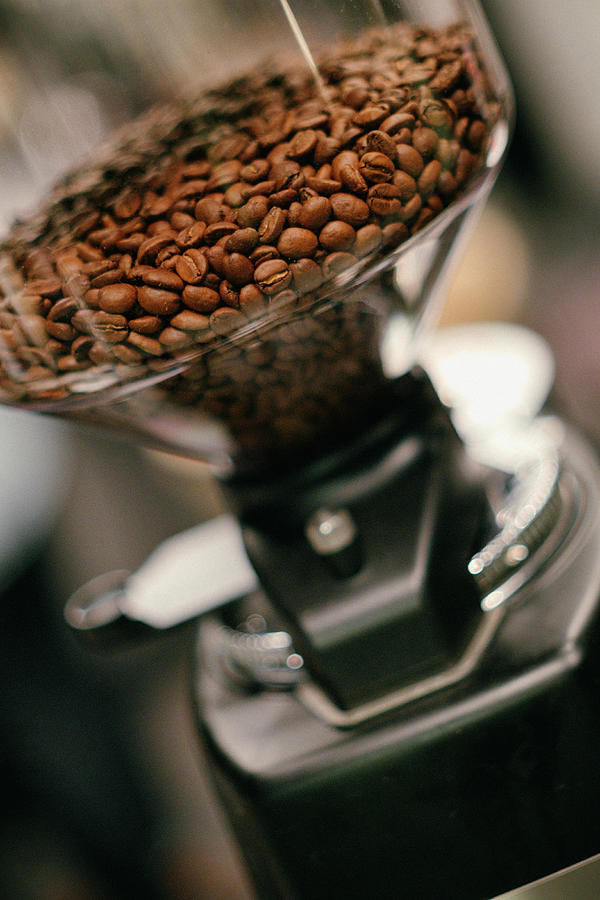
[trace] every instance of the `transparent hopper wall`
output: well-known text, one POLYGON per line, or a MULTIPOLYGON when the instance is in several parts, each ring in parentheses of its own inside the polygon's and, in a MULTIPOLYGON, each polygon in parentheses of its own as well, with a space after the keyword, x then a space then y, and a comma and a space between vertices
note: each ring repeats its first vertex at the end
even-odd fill
POLYGON ((219 46, 193 46, 198 60, 218 60, 211 70, 220 79, 153 109, 121 130, 99 153, 61 181, 36 215, 15 225, 4 242, 0 265, 0 389, 3 402, 123 428, 153 445, 209 461, 226 470, 260 478, 341 446, 386 413, 392 401, 391 383, 414 362, 417 335, 437 307, 452 250, 465 222, 489 192, 508 140, 511 92, 478 6, 470 2, 267 2, 251 4, 224 3, 219 46))

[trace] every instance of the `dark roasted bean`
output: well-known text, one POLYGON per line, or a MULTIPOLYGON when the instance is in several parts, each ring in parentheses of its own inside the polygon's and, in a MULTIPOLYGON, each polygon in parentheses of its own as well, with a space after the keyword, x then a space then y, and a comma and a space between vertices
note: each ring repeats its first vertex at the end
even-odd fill
POLYGON ((379 225, 373 224, 369 224, 364 226, 356 231, 355 240, 353 251, 356 256, 360 258, 368 255, 378 249, 382 242, 382 231, 379 225))
POLYGON ((334 277, 340 274, 357 262, 356 257, 347 252, 340 251, 331 253, 324 259, 322 267, 324 277, 329 278, 334 277))
POLYGON ((156 333, 162 326, 162 321, 159 317, 152 315, 144 315, 129 320, 129 325, 132 331, 144 335, 151 335, 156 333))
POLYGON ((419 177, 424 167, 424 161, 422 156, 413 146, 406 144, 399 144, 396 149, 396 159, 400 169, 404 171, 415 179, 419 177))
POLYGON ((359 164, 359 171, 366 181, 372 184, 388 181, 392 178, 394 171, 394 164, 388 156, 379 152, 368 151, 362 155, 359 164))
POLYGON ((135 307, 137 300, 137 290, 135 286, 123 283, 119 284, 109 285, 100 289, 98 299, 100 309, 109 313, 125 314, 135 307))
POLYGON ((225 278, 235 286, 240 287, 252 281, 254 272, 254 267, 251 261, 243 254, 234 252, 225 257, 224 270, 225 278))
POLYGON ((172 326, 184 332, 192 332, 207 331, 209 327, 209 320, 207 316, 189 309, 184 309, 171 319, 172 326))
POLYGON ((300 293, 306 293, 314 290, 319 287, 322 282, 323 278, 320 267, 314 260, 307 258, 301 258, 290 264, 290 270, 292 274, 294 288, 300 293))
POLYGON ((294 227, 285 229, 281 234, 277 243, 277 249, 282 256, 288 259, 298 259, 304 257, 311 257, 317 249, 318 243, 317 236, 310 229, 294 227))
POLYGON ((237 252, 246 255, 250 254, 257 245, 259 238, 259 234, 257 230, 253 228, 240 228, 229 237, 225 245, 225 250, 231 253, 237 252))
POLYGON ((353 227, 346 222, 334 220, 327 223, 321 231, 319 235, 319 242, 324 249, 328 251, 333 251, 348 250, 353 246, 355 238, 355 232, 353 227))
POLYGON ((47 315, 48 320, 59 322, 66 322, 70 321, 72 317, 78 310, 80 308, 78 303, 73 298, 69 297, 70 298, 62 298, 56 301, 50 309, 47 315))
POLYGON ((238 225, 242 228, 250 227, 257 228, 269 210, 267 197, 261 195, 250 198, 245 205, 238 209, 236 213, 236 218, 238 225))
POLYGON ((261 243, 266 244, 271 244, 278 239, 287 221, 287 211, 278 207, 272 207, 263 219, 258 228, 258 237, 261 243))
POLYGON ((426 198, 430 196, 435 190, 439 176, 442 170, 441 163, 437 160, 431 160, 425 167, 418 179, 417 184, 420 195, 426 198))
POLYGON ((300 227, 314 231, 318 231, 331 217, 332 209, 330 200, 326 197, 316 196, 312 196, 307 198, 303 204, 298 217, 298 224, 300 227))
POLYGON ((248 321, 241 311, 228 308, 221 308, 216 310, 210 317, 209 322, 210 326, 215 333, 221 335, 226 335, 242 327, 248 321))
POLYGON ((262 263, 256 267, 254 274, 254 280, 256 284, 264 294, 271 295, 288 286, 291 280, 292 275, 288 265, 283 259, 273 259, 262 263))
POLYGON ((400 199, 404 202, 411 198, 415 193, 417 189, 417 181, 405 171, 399 170, 394 173, 392 183, 394 187, 398 188, 400 199))
POLYGON ((181 229, 175 238, 175 242, 178 247, 183 250, 199 246, 201 244, 206 228, 205 222, 201 221, 193 221, 181 229))
POLYGON ((335 179, 329 178, 325 178, 317 175, 306 179, 306 185, 320 194, 328 196, 341 190, 342 186, 341 182, 335 179))
POLYGON ((213 311, 218 307, 220 298, 219 294, 214 290, 205 286, 186 285, 182 293, 182 298, 184 305, 194 311, 202 313, 209 313, 213 311))
POLYGON ((269 172, 270 166, 266 159, 256 159, 242 168, 239 173, 242 180, 251 184, 255 184, 265 180, 269 172))
POLYGON ((171 291, 141 285, 137 291, 137 298, 140 306, 148 313, 152 315, 163 316, 174 315, 180 308, 181 302, 179 294, 171 291))
POLYGON ((356 194, 361 195, 367 192, 368 188, 368 184, 361 174, 358 167, 353 165, 344 165, 340 171, 340 179, 344 187, 356 194))
POLYGON ((413 146, 423 158, 428 159, 433 156, 436 150, 438 142, 438 136, 433 129, 424 126, 415 129, 412 136, 412 140, 413 146))
POLYGON ((365 224, 369 217, 369 207, 365 201, 349 193, 336 193, 331 196, 331 204, 334 216, 338 219, 348 223, 354 227, 359 227, 365 224))
POLYGON ((380 183, 372 186, 369 191, 368 198, 368 205, 370 210, 374 213, 385 218, 399 214, 402 208, 401 193, 401 189, 392 184, 386 183, 380 183))
POLYGON ((177 259, 175 265, 175 270, 178 276, 187 284, 200 284, 205 278, 208 271, 209 265, 206 254, 200 250, 192 248, 188 250, 177 259))
POLYGON ((131 331, 128 337, 128 344, 139 350, 145 355, 157 357, 164 353, 164 348, 158 340, 145 334, 131 331))
POLYGON ((241 311, 249 318, 256 318, 262 315, 267 310, 267 303, 263 294, 255 284, 247 284, 241 288, 239 296, 239 303, 241 311))
POLYGON ((373 130, 366 135, 366 146, 368 151, 381 153, 388 157, 393 161, 395 157, 396 145, 390 136, 384 130, 373 130))

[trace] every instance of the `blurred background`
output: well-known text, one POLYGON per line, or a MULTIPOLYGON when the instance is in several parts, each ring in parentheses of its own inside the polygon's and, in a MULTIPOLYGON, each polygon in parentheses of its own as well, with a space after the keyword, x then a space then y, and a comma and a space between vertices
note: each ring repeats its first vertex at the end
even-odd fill
MULTIPOLYGON (((194 626, 187 626, 124 652, 95 653, 78 645, 62 621, 65 598, 90 577, 112 569, 134 570, 163 539, 221 510, 219 494, 203 465, 175 460, 111 438, 24 413, 0 409, 0 589, 2 593, 0 640, 0 762, 5 795, 0 816, 0 890, 9 898, 217 898, 250 898, 245 876, 218 809, 195 738, 189 672, 194 626)), ((517 126, 508 161, 457 270, 442 317, 442 325, 479 320, 509 321, 528 325, 547 339, 557 361, 553 402, 595 440, 600 440, 600 177, 600 108, 595 91, 600 87, 600 5, 594 0, 527 0, 489 0, 484 6, 513 79, 518 107, 517 126)), ((221 76, 223 23, 231 15, 242 17, 234 52, 242 70, 251 47, 252 5, 238 0, 107 0, 101 5, 85 0, 4 0, 0 7, 0 232, 30 209, 60 174, 84 159, 115 129, 152 103, 221 76)))

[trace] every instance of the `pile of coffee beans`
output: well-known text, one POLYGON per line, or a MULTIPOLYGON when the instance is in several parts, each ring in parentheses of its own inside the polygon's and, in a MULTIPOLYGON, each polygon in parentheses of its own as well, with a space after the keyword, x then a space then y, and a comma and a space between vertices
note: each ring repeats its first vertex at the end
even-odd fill
POLYGON ((381 318, 365 295, 339 287, 387 256, 451 205, 483 167, 490 130, 500 114, 464 25, 435 32, 402 24, 368 32, 339 44, 320 63, 321 85, 308 72, 264 69, 196 98, 153 110, 119 135, 95 160, 60 183, 39 215, 15 225, 2 250, 0 262, 0 396, 6 401, 48 408, 62 407, 109 386, 174 372, 162 387, 177 403, 197 406, 226 423, 244 454, 283 454, 356 417, 382 387, 379 357, 381 318))

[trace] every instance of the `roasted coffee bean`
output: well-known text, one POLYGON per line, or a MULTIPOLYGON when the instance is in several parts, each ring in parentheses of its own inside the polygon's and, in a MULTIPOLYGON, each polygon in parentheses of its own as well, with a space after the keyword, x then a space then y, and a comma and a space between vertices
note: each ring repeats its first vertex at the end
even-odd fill
POLYGON ((396 158, 399 168, 415 179, 419 177, 425 165, 423 157, 413 146, 406 144, 399 144, 396 149, 396 158))
POLYGON ((295 227, 300 225, 300 218, 302 211, 302 204, 298 201, 294 201, 290 206, 287 212, 287 223, 289 227, 295 227))
POLYGON ((88 286, 95 288, 101 288, 107 285, 118 283, 122 280, 124 275, 123 270, 117 267, 118 268, 112 268, 92 278, 87 286, 83 281, 79 286, 79 292, 85 292, 88 286))
POLYGON ((359 168, 353 165, 344 165, 340 171, 340 180, 344 186, 355 194, 362 195, 366 193, 368 189, 368 184, 360 173, 359 168))
POLYGON ((137 300, 144 311, 152 315, 163 316, 174 315, 180 308, 181 302, 179 294, 171 291, 142 285, 137 290, 137 300))
POLYGON ((126 220, 134 217, 140 208, 142 200, 139 194, 135 191, 129 191, 118 198, 113 205, 113 213, 117 218, 126 220))
POLYGON ((213 223, 207 226, 203 236, 204 243, 211 247, 222 239, 228 237, 238 229, 238 225, 231 221, 225 220, 213 223))
POLYGON ((182 280, 176 272, 167 269, 163 267, 156 268, 150 267, 136 267, 136 269, 130 269, 129 276, 134 271, 139 272, 139 277, 142 283, 149 286, 172 291, 179 291, 183 289, 184 285, 182 280))
POLYGON ((175 236, 170 230, 158 234, 142 242, 138 248, 136 260, 137 264, 147 264, 152 262, 155 258, 157 253, 173 241, 175 236))
POLYGON ((373 130, 366 135, 366 147, 368 151, 381 153, 388 157, 393 161, 395 159, 396 145, 390 136, 384 130, 373 130))
POLYGON ((220 282, 219 289, 219 295, 222 302, 226 307, 239 308, 239 293, 231 283, 225 279, 220 282))
POLYGON ((207 314, 212 312, 218 307, 220 300, 220 295, 214 290, 205 286, 186 285, 182 293, 182 299, 185 306, 194 311, 207 314))
POLYGON ((190 338, 188 334, 172 326, 168 326, 160 332, 158 339, 161 344, 168 350, 173 350, 180 349, 190 344, 190 338))
POLYGON ((70 298, 61 298, 54 303, 48 312, 47 315, 48 320, 59 322, 66 322, 70 321, 72 317, 78 310, 80 308, 78 304, 74 299, 69 297, 70 298))
POLYGON ((401 170, 397 170, 394 174, 392 182, 393 186, 399 190, 400 199, 404 202, 410 199, 415 193, 417 189, 417 181, 407 173, 401 170))
POLYGON ((341 172, 344 167, 349 166, 356 168, 358 168, 359 158, 358 154, 351 150, 343 150, 335 156, 331 164, 331 171, 332 177, 338 180, 341 180, 341 172))
POLYGON ((279 258, 279 253, 276 247, 272 245, 263 245, 255 248, 255 250, 251 253, 249 257, 255 267, 261 263, 271 259, 279 258))
POLYGON ((362 258, 372 253, 379 248, 382 242, 382 229, 377 224, 367 224, 356 231, 353 252, 357 257, 362 258))
POLYGON ((175 262, 175 272, 180 279, 187 284, 200 284, 205 278, 208 272, 209 264, 205 253, 197 249, 192 249, 177 258, 175 262))
POLYGON ((250 184, 256 184, 266 179, 270 169, 270 163, 265 159, 256 159, 241 169, 239 175, 242 180, 250 184))
POLYGON ((88 359, 90 350, 94 342, 92 335, 81 335, 75 338, 71 346, 71 350, 73 355, 78 361, 82 361, 88 359))
POLYGON ((316 195, 314 196, 309 196, 302 205, 298 218, 298 223, 299 227, 313 231, 317 231, 330 219, 332 212, 331 202, 329 198, 316 195))
POLYGON ((335 193, 331 197, 331 205, 333 212, 335 218, 348 223, 354 227, 359 227, 367 222, 369 215, 369 207, 365 201, 349 193, 335 193))
POLYGON ((204 221, 193 221, 183 227, 176 236, 175 243, 181 250, 197 247, 201 244, 207 227, 204 221))
POLYGON ((301 160, 307 158, 317 143, 317 132, 313 129, 306 129, 295 134, 290 142, 287 154, 292 160, 301 160))
POLYGON ((379 216, 386 218, 400 214, 402 208, 401 189, 393 184, 385 183, 381 183, 372 186, 369 191, 368 198, 368 205, 370 210, 379 216))
POLYGON ((458 186, 455 176, 449 171, 444 168, 441 172, 437 182, 437 189, 442 197, 450 199, 457 194, 458 186))
POLYGON ((100 289, 98 297, 98 303, 101 310, 110 313, 125 314, 134 308, 137 302, 137 290, 135 286, 123 283, 119 284, 109 285, 100 289))
POLYGON ((244 205, 236 211, 236 220, 240 228, 252 227, 257 229, 269 210, 267 196, 259 195, 250 198, 244 205))
POLYGON ((294 202, 298 200, 299 195, 299 191, 294 189, 289 188, 270 195, 268 199, 269 208, 276 207, 286 209, 294 202))
MULTIPOLYGON (((169 221, 172 228, 178 232, 182 232, 195 224, 195 220, 193 216, 176 210, 170 217, 169 221)), ((202 223, 202 232, 204 229, 206 224, 202 223)))
POLYGON ((394 164, 390 158, 384 154, 379 152, 368 151, 362 155, 359 164, 359 171, 366 181, 371 184, 389 181, 392 177, 394 172, 394 164))
POLYGON ((117 343, 123 341, 128 337, 129 329, 127 318, 123 315, 106 312, 102 310, 98 310, 93 313, 91 329, 92 333, 98 338, 109 343, 117 343))
POLYGON ((386 103, 380 103, 368 106, 365 106, 358 112, 353 115, 352 121, 357 127, 372 129, 374 128, 389 115, 390 109, 386 103))
MULTIPOLYGON (((206 248, 206 257, 213 273, 220 277, 225 277, 224 268, 225 258, 227 254, 224 247, 219 244, 206 248)), ((208 274, 205 279, 205 282, 208 283, 208 274)))
POLYGON ((317 236, 310 229, 294 227, 285 229, 281 234, 277 243, 277 248, 280 254, 287 259, 298 259, 304 257, 311 257, 316 251, 318 244, 317 236))
POLYGON ((307 186, 313 189, 317 193, 327 196, 340 191, 342 187, 342 183, 336 179, 322 177, 322 176, 315 175, 306 179, 307 186))
POLYGON ((250 254, 255 248, 259 239, 259 234, 257 230, 253 228, 240 228, 229 237, 225 245, 226 251, 233 253, 237 252, 246 255, 250 254))
POLYGON ((206 332, 209 328, 209 320, 208 316, 185 308, 171 319, 172 326, 184 332, 206 332))
POLYGON ((230 208, 221 204, 218 200, 211 196, 207 196, 199 200, 195 206, 195 215, 196 219, 203 222, 208 226, 231 218, 233 213, 230 208))
POLYGON ((243 313, 237 310, 228 308, 219 308, 210 317, 209 322, 210 326, 215 333, 219 335, 227 335, 240 328, 248 322, 243 313))
POLYGON ((246 317, 251 319, 256 318, 264 314, 267 309, 267 303, 263 294, 259 288, 254 284, 247 284, 240 289, 239 298, 239 304, 240 308, 246 317))
POLYGON ((334 220, 327 223, 321 231, 319 235, 319 242, 324 249, 328 251, 333 251, 348 250, 353 246, 355 238, 355 231, 353 227, 345 221, 334 220))
POLYGON ((449 105, 443 101, 433 100, 427 100, 423 104, 420 116, 421 122, 426 126, 431 128, 441 136, 447 136, 451 135, 453 130, 455 117, 453 112, 449 105))
POLYGON ((394 113, 383 121, 379 126, 379 130, 390 135, 395 135, 404 129, 412 129, 415 124, 415 117, 410 112, 400 111, 394 113))
POLYGON ((256 284, 263 293, 270 296, 287 287, 291 281, 292 275, 288 265, 283 259, 273 259, 262 263, 256 267, 254 274, 254 280, 256 284))
POLYGON ((285 210, 278 207, 273 207, 268 212, 260 224, 257 231, 259 241, 264 244, 272 244, 279 238, 287 220, 287 214, 285 210))
POLYGON ((442 66, 432 78, 429 84, 430 89, 444 94, 450 92, 457 85, 461 78, 463 70, 463 62, 460 58, 452 61, 442 66))
POLYGON ((409 223, 419 214, 422 207, 422 200, 420 194, 416 193, 413 197, 404 204, 401 211, 397 214, 403 223, 404 222, 409 223))
POLYGON ((357 262, 357 258, 348 252, 339 251, 328 254, 322 265, 323 274, 325 278, 331 278, 340 274, 357 262))
POLYGON ((132 331, 129 335, 127 341, 132 347, 140 351, 145 355, 155 357, 159 357, 163 355, 165 349, 159 340, 148 335, 132 331))
POLYGON ((301 294, 311 292, 320 286, 323 280, 320 266, 314 260, 307 258, 301 258, 290 264, 290 271, 292 274, 294 288, 301 294))
POLYGON ((240 287, 252 281, 254 272, 254 266, 250 260, 242 254, 234 252, 225 257, 224 270, 225 278, 235 286, 240 287))
POLYGON ((427 198, 434 192, 437 182, 442 170, 441 163, 437 160, 431 160, 425 167, 422 172, 417 181, 418 190, 422 197, 427 198))
POLYGON ((470 150, 476 153, 480 150, 487 135, 487 129, 485 124, 481 119, 476 119, 471 122, 468 129, 467 138, 467 144, 470 150))
POLYGON ((129 320, 129 325, 132 331, 145 335, 153 335, 162 327, 162 321, 158 316, 150 315, 143 315, 129 320))
MULTIPOLYGON (((409 238, 410 233, 406 225, 402 222, 391 222, 384 226, 382 230, 382 247, 394 247, 399 245, 409 238)), ((416 195, 419 201, 421 199, 416 195)))
POLYGON ((438 136, 433 129, 424 126, 414 129, 412 137, 412 143, 415 150, 426 160, 432 157, 436 150, 438 142, 438 136))
POLYGON ((138 366, 142 362, 144 358, 143 354, 133 348, 126 343, 118 343, 111 346, 111 353, 122 363, 129 366, 138 366))

